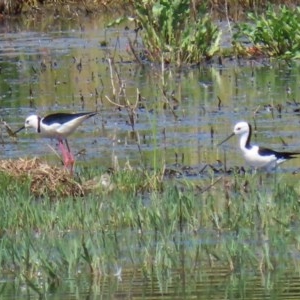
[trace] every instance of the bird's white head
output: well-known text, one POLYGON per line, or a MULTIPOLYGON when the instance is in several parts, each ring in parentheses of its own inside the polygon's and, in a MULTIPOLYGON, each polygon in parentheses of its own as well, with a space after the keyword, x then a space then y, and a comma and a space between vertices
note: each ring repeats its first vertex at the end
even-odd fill
POLYGON ((31 127, 36 129, 37 130, 38 130, 39 124, 39 117, 36 115, 31 115, 27 117, 25 121, 25 128, 31 127))
POLYGON ((234 127, 234 130, 233 131, 235 135, 241 135, 247 133, 249 133, 250 129, 249 123, 248 123, 244 121, 240 121, 242 122, 238 122, 234 127))

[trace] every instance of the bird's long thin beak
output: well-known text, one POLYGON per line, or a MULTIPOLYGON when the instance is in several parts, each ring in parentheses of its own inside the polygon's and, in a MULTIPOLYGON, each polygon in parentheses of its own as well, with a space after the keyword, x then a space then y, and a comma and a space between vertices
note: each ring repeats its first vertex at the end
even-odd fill
POLYGON ((232 134, 227 137, 227 138, 217 145, 218 146, 222 145, 224 143, 236 134, 234 133, 232 133, 232 134))
POLYGON ((22 127, 15 131, 14 134, 16 134, 22 130, 25 129, 25 126, 22 126, 22 127))

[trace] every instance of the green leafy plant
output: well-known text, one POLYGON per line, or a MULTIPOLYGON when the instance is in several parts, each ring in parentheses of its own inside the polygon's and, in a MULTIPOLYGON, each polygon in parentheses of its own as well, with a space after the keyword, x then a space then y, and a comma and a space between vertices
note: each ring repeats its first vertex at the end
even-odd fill
POLYGON ((190 1, 186 0, 182 1, 178 0, 174 1, 153 1, 136 1, 134 5, 136 9, 138 20, 141 24, 143 28, 143 39, 147 49, 155 59, 159 59, 163 52, 169 61, 175 62, 179 65, 183 63, 196 63, 200 61, 205 57, 209 57, 215 54, 218 50, 220 33, 217 27, 212 21, 208 15, 200 11, 198 13, 194 12, 198 16, 195 18, 192 17, 192 13, 190 7, 190 1))
POLYGON ((300 58, 300 52, 300 8, 298 7, 292 9, 285 6, 280 6, 276 9, 271 6, 264 14, 260 15, 253 13, 248 13, 249 23, 241 23, 236 25, 236 33, 233 38, 238 46, 242 45, 241 41, 245 39, 254 46, 259 48, 261 53, 271 56, 279 56, 285 58, 300 58))
MULTIPOLYGON (((161 61, 162 58, 165 62, 176 63, 180 65, 187 63, 197 63, 216 54, 219 50, 219 43, 221 32, 204 9, 198 8, 191 9, 190 0, 177 0, 173 1, 163 0, 139 0, 132 2, 135 12, 136 18, 127 18, 127 20, 135 21, 137 25, 137 31, 140 30, 145 48, 149 58, 153 61, 161 61)), ((118 24, 126 19, 121 18, 110 24, 110 26, 118 24)))

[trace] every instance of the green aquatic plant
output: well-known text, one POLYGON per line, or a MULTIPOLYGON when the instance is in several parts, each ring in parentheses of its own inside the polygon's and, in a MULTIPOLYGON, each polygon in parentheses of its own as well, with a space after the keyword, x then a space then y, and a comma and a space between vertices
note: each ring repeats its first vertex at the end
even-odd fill
POLYGON ((260 52, 269 56, 273 56, 285 58, 300 58, 300 37, 299 33, 300 29, 300 7, 289 8, 283 5, 278 7, 270 6, 263 14, 252 13, 248 13, 248 22, 237 23, 235 27, 236 31, 233 37, 237 47, 242 45, 243 47, 251 45, 256 47, 260 52), (246 39, 247 44, 244 43, 246 39))
POLYGON ((179 65, 190 63, 199 63, 204 59, 209 58, 218 53, 221 33, 206 10, 201 7, 195 7, 191 8, 190 0, 177 0, 173 1, 161 0, 150 0, 144 1, 132 1, 135 14, 135 18, 120 18, 109 24, 111 26, 118 24, 126 20, 134 21, 137 25, 136 31, 141 33, 142 38, 148 58, 153 61, 158 62, 162 61, 179 65))
POLYGON ((190 5, 190 1, 186 0, 182 1, 154 1, 150 0, 148 1, 135 1, 134 5, 137 15, 137 20, 141 25, 143 29, 142 34, 143 39, 146 49, 150 52, 150 56, 159 62, 162 58, 165 60, 180 65, 184 63, 199 63, 203 58, 210 57, 218 51, 220 33, 217 27, 207 13, 201 10, 197 11, 191 11, 190 5))

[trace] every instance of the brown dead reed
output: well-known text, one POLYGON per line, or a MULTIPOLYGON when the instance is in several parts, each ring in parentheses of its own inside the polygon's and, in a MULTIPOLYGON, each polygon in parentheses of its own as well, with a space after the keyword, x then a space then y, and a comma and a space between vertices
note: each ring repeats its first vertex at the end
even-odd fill
POLYGON ((37 158, 30 159, 22 158, 14 160, 0 160, 0 171, 17 179, 22 181, 23 180, 30 179, 30 190, 33 195, 38 197, 47 196, 58 200, 61 198, 69 196, 83 196, 84 192, 82 187, 79 183, 75 181, 73 177, 67 169, 52 166, 44 162, 37 158))

